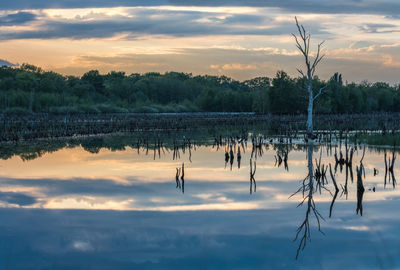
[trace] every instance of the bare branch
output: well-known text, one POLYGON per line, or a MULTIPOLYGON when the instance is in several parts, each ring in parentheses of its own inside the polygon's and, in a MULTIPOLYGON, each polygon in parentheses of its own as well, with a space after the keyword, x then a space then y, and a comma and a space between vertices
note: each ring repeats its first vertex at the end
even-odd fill
POLYGON ((296 35, 292 33, 292 34, 295 38, 296 44, 296 46, 301 52, 305 58, 305 61, 308 69, 310 68, 309 55, 309 51, 310 35, 307 35, 304 27, 298 23, 297 17, 295 17, 297 29, 301 39, 303 45, 301 45, 299 40, 296 35))
POLYGON ((317 54, 311 67, 312 73, 313 76, 316 68, 316 67, 321 60, 323 59, 324 55, 322 55, 320 56, 321 51, 321 47, 324 43, 326 41, 322 41, 322 42, 318 44, 317 54))
POLYGON ((303 49, 303 48, 298 40, 297 36, 296 35, 292 33, 293 37, 294 36, 296 44, 296 46, 301 52, 305 57, 306 53, 303 49))
POLYGON ((363 161, 365 154, 365 147, 366 149, 365 145, 364 145, 362 157, 360 161, 360 168, 361 166, 361 165, 363 161))
POLYGON ((318 60, 315 62, 315 66, 313 63, 314 66, 312 68, 312 76, 314 76, 315 71, 316 67, 321 60, 325 57, 325 54, 324 54, 320 56, 319 56, 318 60))
POLYGON ((297 71, 304 77, 306 77, 302 70, 297 68, 297 71))
POLYGON ((311 38, 311 34, 308 34, 307 45, 307 55, 309 55, 310 43, 311 38))
POLYGON ((313 97, 313 102, 320 94, 321 96, 322 91, 329 86, 327 85, 329 84, 325 85, 325 86, 320 88, 319 92, 313 97))

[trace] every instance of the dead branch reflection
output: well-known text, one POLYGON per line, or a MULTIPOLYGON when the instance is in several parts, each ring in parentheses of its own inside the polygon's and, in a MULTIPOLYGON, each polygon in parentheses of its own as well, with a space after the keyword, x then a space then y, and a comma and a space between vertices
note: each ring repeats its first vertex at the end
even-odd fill
POLYGON ((253 194, 251 193, 256 192, 256 182, 254 176, 256 172, 256 161, 253 161, 254 167, 254 169, 253 170, 252 159, 250 159, 250 194, 253 194), (253 189, 253 185, 254 183, 254 187, 253 189))
POLYGON ((325 188, 325 184, 328 184, 328 181, 326 176, 327 166, 326 167, 323 163, 321 167, 322 152, 322 150, 321 148, 319 160, 315 159, 315 163, 316 167, 314 174, 316 183, 316 189, 319 190, 320 195, 321 194, 321 190, 324 189, 328 190, 325 188))
POLYGON ((362 170, 363 172, 363 167, 361 163, 360 165, 360 169, 358 166, 356 167, 357 179, 357 204, 356 213, 361 215, 362 217, 363 213, 363 207, 362 203, 363 197, 365 190, 363 183, 362 177, 363 175, 362 170))
POLYGON ((258 156, 262 157, 264 150, 263 152, 263 148, 264 142, 262 137, 252 137, 252 149, 251 158, 253 158, 257 159, 257 155, 258 156))
POLYGON ((230 169, 232 172, 232 168, 234 160, 234 154, 232 149, 232 145, 230 145, 229 159, 230 161, 230 169))
POLYGON ((298 259, 299 254, 305 248, 308 241, 311 241, 310 216, 310 214, 314 216, 317 222, 318 231, 322 233, 320 221, 321 219, 324 220, 321 214, 317 210, 313 195, 317 191, 314 187, 314 180, 313 157, 313 151, 314 145, 312 141, 309 140, 307 150, 308 174, 301 183, 301 187, 294 193, 290 197, 300 193, 303 197, 302 201, 296 206, 298 207, 302 206, 306 202, 307 207, 304 219, 296 231, 296 235, 293 241, 299 241, 299 243, 296 254, 296 259, 298 259))
POLYGON ((238 169, 240 169, 241 160, 241 156, 240 145, 238 148, 237 157, 238 169))
MULTIPOLYGON (((95 155, 102 147, 113 150, 118 149, 124 150, 126 145, 130 147, 139 155, 149 155, 148 159, 171 159, 175 161, 170 167, 170 178, 175 173, 176 191, 185 193, 185 164, 182 159, 186 162, 192 162, 192 156, 199 147, 213 148, 217 153, 215 164, 209 165, 210 159, 206 165, 222 169, 222 158, 224 154, 225 168, 229 165, 231 171, 236 167, 241 168, 242 162, 249 165, 249 174, 242 169, 240 179, 241 193, 247 193, 248 188, 247 177, 249 177, 249 194, 254 194, 252 198, 260 198, 264 190, 270 190, 264 173, 274 167, 283 168, 289 173, 289 153, 291 160, 291 171, 297 174, 299 165, 303 160, 302 155, 305 154, 307 161, 307 175, 301 182, 300 187, 291 197, 296 194, 301 195, 301 200, 297 207, 305 207, 305 214, 296 231, 295 241, 298 241, 297 257, 311 239, 311 224, 316 222, 318 230, 321 231, 321 221, 323 217, 316 208, 315 196, 322 194, 327 198, 326 209, 329 204, 329 219, 334 216, 340 200, 351 198, 353 207, 356 201, 356 210, 353 214, 363 216, 365 210, 363 204, 369 191, 373 192, 378 191, 383 182, 383 187, 395 188, 397 184, 395 175, 396 148, 390 149, 368 147, 368 150, 379 154, 379 164, 370 164, 377 167, 364 167, 363 161, 366 154, 366 146, 356 142, 348 144, 348 133, 344 140, 340 132, 337 141, 332 143, 332 131, 316 135, 316 145, 311 140, 306 144, 295 135, 285 134, 272 138, 265 135, 256 134, 249 135, 245 132, 241 135, 217 136, 194 140, 182 135, 173 134, 167 139, 154 133, 150 136, 131 139, 120 142, 117 138, 115 141, 91 140, 81 146, 95 155), (379 183, 377 187, 371 185, 366 179, 367 172, 371 176, 379 176, 379 183), (257 174, 259 187, 258 196, 254 196, 257 189, 255 175, 258 166, 257 174), (331 181, 328 181, 328 166, 331 181), (382 164, 382 156, 384 156, 384 164, 382 164), (355 172, 353 177, 353 167, 355 167, 355 172), (314 151, 317 157, 313 158, 314 151), (295 160, 296 156, 301 156, 295 160), (378 168, 381 170, 380 176, 378 168)), ((372 159, 368 156, 368 162, 372 159)))
POLYGON ((331 218, 332 214, 333 207, 339 191, 339 189, 337 185, 335 176, 332 172, 332 168, 330 162, 329 165, 329 169, 331 178, 334 185, 335 191, 332 201, 330 205, 329 214, 329 218, 331 218))
POLYGON ((279 143, 278 147, 277 148, 276 155, 274 155, 275 161, 274 167, 280 167, 283 163, 285 171, 289 171, 288 160, 289 150, 289 146, 290 145, 286 144, 279 143))
POLYGON ((395 188, 397 183, 396 184, 396 179, 394 173, 394 164, 396 159, 395 150, 396 149, 393 149, 392 154, 392 158, 388 157, 385 149, 384 154, 385 171, 384 182, 384 188, 386 188, 387 183, 392 183, 393 188, 395 188))
MULTIPOLYGON (((315 170, 312 161, 314 147, 313 142, 308 142, 307 147, 307 162, 308 174, 301 182, 300 188, 289 197, 299 194, 303 196, 297 207, 307 205, 305 216, 303 221, 297 229, 294 241, 298 241, 298 246, 296 254, 296 260, 300 253, 306 246, 307 242, 311 241, 310 216, 314 216, 317 224, 317 228, 322 234, 321 225, 321 219, 324 220, 323 216, 318 212, 314 199, 315 191, 320 193, 324 190, 328 192, 332 197, 329 209, 329 218, 332 218, 334 206, 340 190, 336 177, 337 171, 336 169, 339 165, 345 167, 345 174, 344 185, 340 184, 342 188, 341 196, 345 195, 347 201, 349 177, 353 183, 353 174, 352 170, 353 158, 356 148, 349 148, 345 145, 345 156, 340 149, 339 158, 335 150, 335 171, 332 164, 326 165, 322 163, 322 148, 320 152, 319 159, 315 159, 315 170), (330 175, 334 188, 333 194, 326 186, 328 183, 327 174, 328 166, 330 175)), ((363 162, 365 155, 366 148, 364 145, 359 163, 356 167, 356 195, 357 201, 356 214, 363 217, 363 200, 365 193, 364 180, 366 176, 366 171, 363 162)), ((385 181, 386 185, 386 175, 389 175, 389 179, 395 187, 394 168, 394 162, 396 158, 394 150, 392 156, 387 158, 386 150, 384 156, 386 172, 385 181)), ((368 190, 375 192, 375 187, 368 190)), ((374 175, 377 175, 375 167, 374 169, 374 175)))
POLYGON ((182 167, 180 168, 176 168, 176 178, 175 176, 176 183, 176 188, 182 191, 183 194, 184 192, 184 187, 185 183, 184 176, 185 175, 184 170, 184 163, 182 163, 182 167))
POLYGON ((227 165, 230 157, 228 152, 227 151, 226 149, 225 152, 225 169, 227 165))

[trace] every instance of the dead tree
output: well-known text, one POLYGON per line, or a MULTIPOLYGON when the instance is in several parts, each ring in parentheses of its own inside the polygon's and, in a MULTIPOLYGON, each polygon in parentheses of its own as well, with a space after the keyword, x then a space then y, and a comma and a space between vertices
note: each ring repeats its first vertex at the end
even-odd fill
POLYGON ((327 85, 319 89, 318 93, 314 95, 313 90, 313 86, 312 82, 316 68, 324 56, 321 52, 322 44, 323 46, 324 41, 320 42, 318 45, 316 54, 314 59, 312 61, 310 54, 310 46, 311 34, 306 32, 304 27, 298 23, 297 17, 295 17, 296 24, 299 36, 299 37, 292 33, 295 39, 296 46, 304 57, 306 68, 307 70, 305 74, 301 69, 297 69, 300 74, 307 80, 308 103, 308 107, 307 114, 308 112, 307 123, 307 133, 308 137, 313 138, 313 104, 316 98, 321 95, 322 91, 327 87, 327 85))

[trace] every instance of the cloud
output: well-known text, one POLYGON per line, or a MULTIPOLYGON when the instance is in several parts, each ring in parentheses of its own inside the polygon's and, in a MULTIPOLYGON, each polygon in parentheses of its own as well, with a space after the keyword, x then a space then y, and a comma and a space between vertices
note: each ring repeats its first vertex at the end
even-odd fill
POLYGON ((215 69, 221 72, 228 70, 236 70, 240 71, 247 70, 253 70, 257 69, 257 66, 255 65, 249 64, 231 63, 233 64, 215 65, 210 65, 211 70, 212 69, 215 69))
MULTIPOLYGON (((277 70, 284 69, 293 75, 297 75, 294 67, 302 64, 289 33, 296 31, 292 14, 298 14, 300 20, 312 34, 314 42, 325 39, 327 53, 337 48, 349 48, 354 54, 346 54, 346 61, 354 59, 351 69, 345 68, 352 80, 359 80, 361 75, 353 77, 353 73, 361 72, 356 69, 362 61, 372 62, 375 68, 384 61, 386 67, 397 67, 399 53, 395 51, 385 55, 379 54, 377 58, 360 61, 358 49, 372 49, 373 45, 393 43, 400 26, 394 18, 395 14, 385 14, 385 16, 357 15, 369 11, 373 14, 381 14, 379 10, 390 2, 392 10, 396 10, 398 4, 393 1, 382 1, 379 6, 375 1, 347 1, 339 0, 334 3, 326 1, 319 2, 310 0, 299 3, 292 1, 207 1, 203 3, 194 1, 74 1, 29 1, 17 0, 10 3, 0 3, 0 5, 17 4, 23 6, 36 5, 45 8, 38 10, 11 11, 6 9, 2 14, 3 27, 0 27, 0 39, 4 56, 15 62, 28 62, 68 74, 80 75, 89 69, 96 68, 107 72, 113 69, 123 70, 128 72, 171 71, 188 71, 198 74, 226 75, 240 80, 263 75, 273 76, 277 70), (72 7, 88 7, 107 7, 96 9, 72 9, 72 7), (47 10, 46 6, 53 7, 61 7, 66 9, 47 10), (27 50, 24 42, 36 44, 27 50), (239 48, 236 50, 220 50, 220 48, 239 48), (355 12, 348 15, 338 15, 342 12, 355 12), (208 48, 212 54, 207 56, 208 48), (38 56, 46 53, 46 57, 38 56), (53 52, 47 54, 47 49, 53 52)), ((394 75, 388 80, 397 84, 397 76, 395 70, 381 71, 384 73, 370 76, 370 71, 364 72, 366 77, 381 80, 389 74, 394 75)), ((329 76, 321 65, 321 77, 329 76)))
POLYGON ((12 192, 0 192, 0 201, 5 202, 8 204, 22 206, 27 206, 35 204, 37 202, 36 198, 22 193, 12 192))
MULTIPOLYGON (((9 30, 5 29, 0 32, 0 38, 4 40, 17 39, 49 39, 64 38, 77 39, 106 38, 113 37, 117 35, 125 35, 125 39, 135 39, 144 35, 161 35, 177 37, 220 35, 257 35, 261 36, 278 35, 290 33, 293 29, 293 24, 288 22, 280 22, 274 21, 270 18, 257 14, 248 15, 238 14, 212 13, 205 12, 187 11, 155 10, 138 8, 129 11, 129 15, 116 15, 110 16, 106 14, 98 13, 93 13, 83 16, 77 16, 71 19, 52 17, 44 17, 37 21, 39 24, 31 29, 15 29, 9 30)), ((314 28, 312 34, 321 34, 326 32, 318 28, 314 28)), ((9 25, 18 23, 17 20, 9 20, 9 25)))
MULTIPOLYGON (((83 55, 75 58, 73 65, 82 67, 99 67, 104 71, 123 68, 129 72, 139 72, 143 73, 152 71, 163 72, 171 70, 185 72, 188 70, 187 63, 197 63, 190 66, 190 71, 196 74, 225 75, 242 80, 260 76, 269 76, 274 75, 277 70, 283 68, 283 64, 279 66, 274 63, 279 59, 285 63, 285 60, 280 59, 280 55, 270 51, 247 50, 241 49, 237 50, 233 49, 209 48, 211 49, 181 49, 173 54, 169 53, 161 54, 119 54, 112 56, 95 56, 83 55), (151 65, 148 63, 158 63, 158 65, 151 65)), ((72 66, 68 69, 61 70, 64 72, 71 72, 72 66)), ((296 62, 295 58, 291 57, 290 63, 296 62)))
POLYGON ((100 0, 89 0, 85 1, 75 0, 38 0, 34 1, 26 0, 16 0, 12 1, 0 1, 0 9, 5 10, 34 9, 65 8, 88 8, 111 7, 119 7, 123 6, 127 7, 150 6, 208 6, 212 7, 225 6, 269 7, 281 9, 288 12, 305 13, 332 14, 377 14, 392 15, 397 16, 400 12, 400 2, 393 0, 385 0, 381 1, 373 0, 366 0, 362 1, 354 0, 350 1, 346 0, 330 1, 308 0, 303 1, 289 0, 285 1, 273 0, 208 0, 201 1, 195 0, 135 0, 137 1, 123 0, 108 1, 100 0))
MULTIPOLYGON (((73 71, 75 66, 90 68, 99 68, 103 73, 112 70, 124 70, 128 72, 139 72, 143 73, 152 71, 163 72, 174 70, 184 72, 188 70, 187 63, 196 63, 189 70, 195 74, 225 75, 241 80, 245 80, 259 76, 275 76, 276 71, 285 70, 292 76, 299 76, 295 68, 303 65, 302 59, 298 54, 266 49, 239 49, 210 48, 206 49, 183 49, 172 54, 168 53, 162 54, 119 54, 111 56, 103 56, 83 55, 75 58, 73 65, 60 71, 68 73, 73 71), (158 63, 158 65, 151 65, 147 63, 158 63)), ((320 64, 317 71, 318 76, 323 79, 328 79, 336 72, 340 72, 350 81, 360 82, 367 79, 371 81, 386 81, 394 84, 399 83, 397 75, 400 71, 398 64, 400 60, 398 56, 398 46, 376 45, 362 42, 354 44, 352 48, 326 50, 326 57, 320 64)))
MULTIPOLYGON (((398 232, 399 218, 390 211, 397 203, 392 201, 370 202, 366 210, 370 218, 358 218, 354 212, 354 202, 344 201, 335 205, 334 216, 321 224, 324 234, 317 233, 316 224, 311 224, 312 242, 308 243, 299 260, 295 260, 297 244, 292 242, 297 228, 304 218, 305 208, 296 208, 296 204, 290 204, 280 210, 213 211, 168 212, 126 211, 49 210, 41 209, 0 209, 0 214, 3 218, 0 236, 3 246, 0 250, 0 258, 7 258, 0 263, 12 269, 43 269, 49 266, 49 262, 58 269, 80 269, 87 266, 97 269, 203 269, 207 268, 228 269, 236 269, 238 265, 245 269, 281 269, 316 268, 336 269, 379 268, 380 261, 375 258, 394 258, 397 264, 399 238, 398 232), (374 235, 386 235, 385 241, 378 241, 374 235), (325 258, 328 253, 331 260, 325 258)), ((318 210, 325 216, 329 208, 329 203, 317 203, 318 210)))
POLYGON ((5 10, 32 9, 43 9, 66 8, 85 8, 108 7, 131 6, 144 6, 165 5, 169 3, 169 1, 159 0, 137 0, 133 1, 129 0, 116 0, 112 1, 96 0, 87 0, 83 1, 79 0, 38 0, 34 1, 26 0, 16 0, 12 1, 0 1, 0 9, 5 10))
POLYGON ((357 41, 350 45, 351 50, 352 49, 356 49, 365 48, 373 45, 373 43, 368 41, 357 41))
POLYGON ((33 21, 36 19, 36 15, 32 13, 26 12, 16 12, 18 13, 13 13, 2 16, 0 16, 0 26, 8 26, 25 24, 29 22, 33 21))
POLYGON ((367 24, 360 26, 360 30, 366 33, 391 33, 400 32, 397 25, 391 24, 367 24))
MULTIPOLYGON (((359 72, 364 72, 369 73, 370 67, 377 71, 381 70, 383 73, 379 76, 386 76, 389 74, 393 74, 393 72, 398 72, 398 68, 400 67, 400 57, 398 53, 400 44, 375 44, 363 41, 361 41, 354 44, 349 48, 345 49, 338 49, 329 51, 328 55, 331 59, 335 61, 339 61, 356 62, 353 56, 357 55, 357 60, 365 63, 369 63, 369 65, 362 68, 361 67, 359 72)), ((393 82, 398 83, 398 80, 393 82)), ((368 78, 374 77, 372 75, 368 78)))
MULTIPOLYGON (((225 209, 262 208, 271 208, 270 204, 264 203, 274 200, 274 195, 269 192, 258 194, 249 204, 247 191, 249 182, 245 180, 240 182, 232 181, 208 182, 193 180, 186 183, 185 191, 185 197, 181 197, 180 191, 175 188, 175 182, 149 182, 131 178, 127 178, 127 185, 112 180, 100 179, 73 178, 69 179, 38 179, 4 178, 0 182, 0 186, 8 189, 19 188, 28 188, 36 191, 31 195, 8 192, 0 193, 0 201, 23 206, 34 204, 38 202, 40 207, 51 208, 76 209, 105 209, 128 210, 160 210, 164 211, 183 210, 225 209), (210 194, 210 196, 201 196, 201 194, 210 194)), ((267 184, 273 188, 285 186, 291 186, 292 182, 282 184, 271 181, 267 184)))
POLYGON ((400 20, 400 15, 389 15, 385 17, 385 18, 389 19, 400 20))
POLYGON ((397 70, 400 69, 400 56, 398 52, 400 51, 400 44, 394 44, 390 45, 383 45, 379 46, 376 50, 376 52, 382 55, 382 58, 384 66, 389 69, 393 69, 397 70))

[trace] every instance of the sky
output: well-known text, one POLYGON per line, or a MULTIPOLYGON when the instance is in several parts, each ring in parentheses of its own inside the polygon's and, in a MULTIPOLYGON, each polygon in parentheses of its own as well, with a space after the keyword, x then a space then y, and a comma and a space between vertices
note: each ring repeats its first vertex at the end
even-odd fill
POLYGON ((394 85, 400 83, 400 2, 396 0, 339 0, 335 1, 315 0, 298 1, 258 0, 239 1, 211 0, 198 1, 184 0, 117 0, 113 1, 101 0, 80 1, 76 0, 16 0, 0 2, 0 58, 4 63, 17 64, 28 63, 67 75, 80 75, 92 69, 98 69, 102 74, 113 70, 124 71, 128 74, 135 73, 176 71, 197 74, 225 75, 240 81, 260 76, 273 77, 278 70, 284 70, 292 76, 298 76, 297 68, 303 68, 303 60, 296 47, 292 33, 296 33, 295 15, 311 35, 311 45, 314 53, 319 42, 325 41, 323 49, 325 56, 315 73, 322 79, 328 79, 336 72, 342 73, 345 81, 384 81, 394 85))

